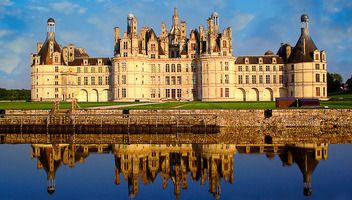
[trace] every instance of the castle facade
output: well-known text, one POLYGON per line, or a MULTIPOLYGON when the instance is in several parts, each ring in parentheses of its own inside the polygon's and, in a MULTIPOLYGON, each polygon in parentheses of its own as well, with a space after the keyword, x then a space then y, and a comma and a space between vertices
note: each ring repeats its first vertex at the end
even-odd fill
POLYGON ((157 36, 154 31, 148 27, 143 27, 138 31, 136 17, 130 13, 127 18, 127 28, 120 37, 120 31, 118 27, 114 27, 114 57, 90 57, 83 48, 78 48, 71 44, 63 47, 56 42, 55 35, 55 22, 51 17, 47 22, 47 38, 45 42, 37 44, 37 53, 31 55, 31 101, 88 101, 92 102, 113 101, 192 101, 196 100, 211 101, 272 101, 279 97, 314 98, 322 100, 327 100, 326 52, 318 50, 309 34, 309 18, 305 13, 301 17, 301 35, 293 48, 288 44, 282 44, 276 55, 270 50, 259 56, 233 56, 232 37, 232 28, 228 27, 221 32, 219 28, 219 15, 215 11, 207 20, 207 30, 202 26, 197 29, 190 29, 187 34, 186 21, 180 21, 175 6, 171 30, 167 30, 165 21, 161 25, 161 33, 157 36))

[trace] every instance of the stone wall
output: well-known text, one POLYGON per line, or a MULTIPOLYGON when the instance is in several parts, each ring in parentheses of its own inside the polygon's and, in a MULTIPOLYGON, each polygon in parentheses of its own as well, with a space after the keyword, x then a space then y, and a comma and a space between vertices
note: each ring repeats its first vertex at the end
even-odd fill
MULTIPOLYGON (((196 120, 193 124, 202 125, 205 121, 207 125, 227 126, 260 127, 302 127, 313 126, 333 128, 334 127, 348 127, 352 126, 352 109, 273 109, 271 117, 265 117, 265 109, 191 109, 185 110, 148 109, 144 110, 129 110, 129 114, 132 115, 130 119, 138 124, 152 124, 159 120, 159 121, 167 119, 169 124, 177 124, 172 121, 183 122, 192 125, 192 120, 196 120)), ((123 114, 123 110, 76 110, 71 114, 75 115, 77 123, 79 121, 79 117, 83 118, 92 119, 91 124, 94 124, 96 120, 100 122, 103 115, 103 122, 112 121, 105 124, 108 124, 126 121, 126 118, 121 116, 123 114), (100 119, 93 119, 95 114, 100 119), (111 116, 109 119, 109 115, 117 115, 115 116, 111 116), (124 120, 117 119, 119 118, 124 120)), ((41 114, 45 115, 50 113, 46 110, 6 110, 6 115, 12 115, 19 114, 26 115, 41 114)))

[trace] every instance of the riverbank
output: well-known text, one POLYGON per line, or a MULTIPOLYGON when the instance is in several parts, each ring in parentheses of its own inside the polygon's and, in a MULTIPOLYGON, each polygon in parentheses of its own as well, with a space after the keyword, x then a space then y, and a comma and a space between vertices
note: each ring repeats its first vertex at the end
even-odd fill
POLYGON ((100 110, 78 109, 68 111, 64 113, 53 114, 48 110, 6 110, 5 114, 0 117, 0 125, 87 125, 98 125, 102 126, 109 125, 186 125, 203 125, 226 126, 259 127, 309 127, 309 126, 330 128, 341 127, 352 127, 352 109, 150 109, 128 110, 100 110))

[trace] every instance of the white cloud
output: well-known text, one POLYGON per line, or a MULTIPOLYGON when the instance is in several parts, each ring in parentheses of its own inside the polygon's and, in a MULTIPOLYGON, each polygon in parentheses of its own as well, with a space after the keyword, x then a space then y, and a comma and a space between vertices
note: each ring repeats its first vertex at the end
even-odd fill
POLYGON ((26 6, 27 9, 33 10, 41 12, 46 12, 50 11, 50 9, 45 7, 37 6, 26 6))
POLYGON ((14 3, 9 0, 0 0, 0 5, 5 6, 9 6, 14 5, 12 4, 14 3))
POLYGON ((2 37, 13 33, 13 31, 9 30, 0 30, 0 37, 2 37))
POLYGON ((232 29, 233 27, 233 31, 238 31, 242 30, 247 27, 247 26, 255 17, 254 15, 249 13, 245 13, 241 11, 238 10, 234 12, 233 15, 232 23, 230 24, 233 24, 232 29))
POLYGON ((17 67, 21 60, 21 59, 18 55, 12 54, 2 54, 0 58, 1 62, 0 63, 0 71, 1 71, 5 72, 9 74, 13 72, 13 70, 17 67))
POLYGON ((73 4, 65 0, 62 1, 48 4, 52 7, 53 10, 67 14, 70 14, 76 11, 80 14, 84 13, 86 10, 86 8, 83 8, 81 7, 77 4, 73 4))
POLYGON ((18 38, 12 41, 8 42, 4 45, 6 49, 11 51, 16 54, 25 53, 29 52, 28 51, 34 43, 30 40, 27 39, 29 38, 22 37, 18 37, 18 38))
POLYGON ((334 13, 339 12, 347 7, 351 7, 352 6, 352 2, 351 4, 350 0, 323 0, 323 8, 327 11, 331 13, 334 13))

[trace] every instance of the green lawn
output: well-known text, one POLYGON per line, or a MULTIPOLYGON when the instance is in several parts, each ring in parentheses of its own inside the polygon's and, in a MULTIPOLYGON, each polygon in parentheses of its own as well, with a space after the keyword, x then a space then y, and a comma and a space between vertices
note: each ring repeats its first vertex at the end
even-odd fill
MULTIPOLYGON (((54 102, 0 102, 0 109, 50 109, 54 106, 54 102)), ((119 105, 130 104, 134 104, 137 102, 79 102, 78 104, 83 108, 91 107, 104 106, 119 105)), ((60 102, 59 106, 60 106, 61 109, 69 109, 72 103, 68 102, 60 102)))
POLYGON ((352 98, 352 93, 345 93, 339 92, 335 92, 333 93, 329 93, 328 96, 330 98, 352 98))
POLYGON ((135 106, 120 108, 123 109, 176 109, 271 109, 275 108, 275 102, 207 102, 195 101, 191 101, 189 102, 168 102, 157 104, 147 105, 135 106))
MULTIPOLYGON (((121 107, 117 109, 275 109, 275 102, 270 102, 266 101, 262 102, 210 102, 193 101, 189 102, 168 102, 146 105, 121 107)), ((49 102, 0 102, 0 109, 51 109, 55 103, 49 102)), ((326 106, 333 109, 339 108, 340 109, 352 109, 352 101, 321 101, 320 103, 321 107, 326 106)), ((81 102, 77 104, 79 104, 82 108, 102 106, 120 105, 135 104, 138 102, 81 102)), ((60 108, 65 109, 69 109, 72 103, 66 102, 60 103, 60 108)))

